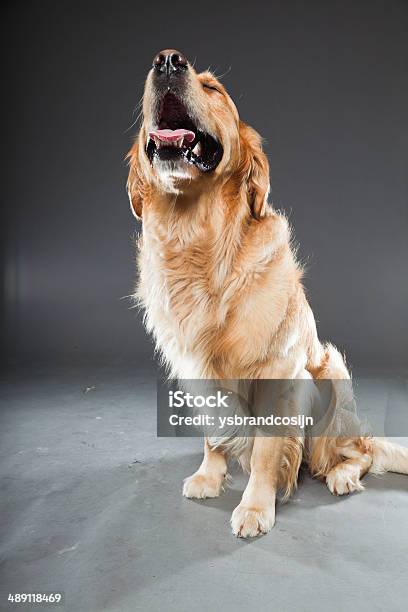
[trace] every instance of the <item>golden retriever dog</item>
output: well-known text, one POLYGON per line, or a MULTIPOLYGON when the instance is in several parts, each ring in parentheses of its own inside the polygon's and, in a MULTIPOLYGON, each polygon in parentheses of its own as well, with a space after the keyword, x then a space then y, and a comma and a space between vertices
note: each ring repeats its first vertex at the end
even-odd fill
MULTIPOLYGON (((286 219, 268 204, 269 167, 259 134, 240 120, 237 109, 223 85, 208 71, 198 74, 180 51, 165 49, 156 56, 147 77, 143 100, 143 122, 129 156, 128 192, 133 213, 143 223, 138 256, 139 278, 136 298, 145 310, 146 328, 152 334, 172 377, 182 379, 349 379, 349 374, 341 354, 334 346, 319 342, 314 317, 302 287, 302 270, 291 247, 291 232, 286 219)), ((248 482, 239 505, 234 510, 231 518, 232 532, 239 537, 253 537, 274 527, 276 492, 282 488, 289 493, 295 487, 301 461, 307 462, 312 475, 325 480, 331 493, 339 495, 362 490, 361 478, 368 472, 396 471, 408 474, 408 450, 378 438, 322 436, 305 441, 299 436, 273 437, 257 436, 240 445, 241 453, 250 453, 248 482)), ((217 497, 223 489, 227 473, 228 445, 213 445, 205 439, 203 464, 184 482, 183 495, 189 498, 217 497)))

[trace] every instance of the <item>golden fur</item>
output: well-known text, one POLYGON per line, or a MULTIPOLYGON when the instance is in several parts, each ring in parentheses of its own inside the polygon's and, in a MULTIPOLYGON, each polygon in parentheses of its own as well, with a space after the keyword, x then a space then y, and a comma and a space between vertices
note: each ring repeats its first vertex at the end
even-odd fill
MULTIPOLYGON (((198 75, 189 64, 187 95, 190 110, 223 145, 223 158, 213 172, 201 173, 194 166, 173 174, 164 173, 147 159, 145 149, 152 120, 153 85, 151 72, 147 78, 143 104, 143 124, 129 155, 130 167, 128 189, 133 213, 143 221, 143 234, 139 241, 139 280, 137 296, 146 313, 146 327, 153 335, 172 377, 235 379, 266 378, 292 379, 297 378, 350 378, 343 359, 335 347, 319 342, 314 318, 302 287, 302 270, 291 247, 291 233, 287 220, 267 203, 269 187, 269 167, 258 133, 239 119, 237 109, 221 83, 209 71, 198 75)), ((361 489, 360 477, 371 468, 375 472, 376 441, 369 438, 345 438, 325 437, 305 442, 300 437, 285 438, 256 438, 245 443, 251 475, 241 503, 234 512, 231 521, 234 534, 245 537, 268 531, 274 525, 276 489, 283 488, 287 496, 295 488, 301 460, 306 459, 313 475, 325 478, 331 491, 339 494, 361 489)), ((196 473, 184 482, 184 494, 188 497, 208 497, 220 494, 227 471, 227 447, 212 448, 206 441, 204 461, 196 473)), ((400 465, 407 471, 408 457, 400 465)))

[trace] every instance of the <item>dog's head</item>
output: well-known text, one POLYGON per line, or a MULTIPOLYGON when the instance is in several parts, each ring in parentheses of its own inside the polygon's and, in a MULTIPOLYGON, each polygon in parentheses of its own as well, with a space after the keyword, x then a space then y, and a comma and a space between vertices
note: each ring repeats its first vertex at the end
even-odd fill
POLYGON ((128 188, 132 210, 140 218, 145 201, 154 189, 165 194, 209 193, 216 184, 222 187, 229 181, 232 190, 244 195, 249 211, 257 219, 264 214, 269 187, 269 165, 261 147, 261 139, 254 130, 240 121, 237 109, 222 84, 209 72, 197 73, 184 56, 176 50, 166 49, 156 56, 147 77, 143 100, 143 122, 135 143, 130 153, 130 170, 128 188))

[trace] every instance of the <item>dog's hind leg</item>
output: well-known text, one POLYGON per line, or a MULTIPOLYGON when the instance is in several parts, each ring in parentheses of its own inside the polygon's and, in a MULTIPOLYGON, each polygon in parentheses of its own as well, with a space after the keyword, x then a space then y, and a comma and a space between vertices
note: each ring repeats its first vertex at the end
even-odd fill
POLYGON ((221 450, 211 447, 206 438, 204 444, 204 458, 198 470, 191 476, 185 479, 183 487, 183 496, 190 498, 198 498, 198 499, 218 497, 223 488, 227 474, 227 463, 225 455, 221 450))
POLYGON ((373 463, 370 469, 370 472, 376 474, 381 474, 385 472, 394 472, 402 474, 408 474, 408 448, 402 446, 398 444, 392 443, 385 439, 381 438, 373 438, 373 463))
MULTIPOLYGON (((309 439, 309 445, 308 459, 310 470, 313 476, 324 478, 329 489, 334 495, 341 495, 364 489, 360 479, 373 467, 373 440, 369 437, 348 435, 340 430, 331 431, 331 425, 327 430, 321 437, 309 439)), ((333 406, 330 415, 333 424, 342 411, 340 397, 348 393, 352 399, 352 390, 349 373, 342 357, 335 347, 329 344, 324 347, 324 356, 320 365, 312 370, 313 377, 317 380, 322 379, 328 379, 332 381, 332 390, 333 406)))
POLYGON ((372 440, 368 438, 345 438, 323 437, 314 440, 311 458, 309 465, 313 476, 324 478, 331 493, 335 495, 342 495, 365 489, 360 480, 371 468, 373 460, 372 440))
POLYGON ((325 473, 319 473, 325 476, 328 488, 333 494, 341 495, 356 491, 360 491, 364 489, 360 479, 368 472, 376 474, 381 474, 388 471, 408 474, 408 449, 383 439, 364 437, 358 438, 322 438, 317 440, 317 447, 314 451, 315 458, 322 457, 328 457, 330 466, 330 455, 334 456, 332 461, 340 461, 325 473))

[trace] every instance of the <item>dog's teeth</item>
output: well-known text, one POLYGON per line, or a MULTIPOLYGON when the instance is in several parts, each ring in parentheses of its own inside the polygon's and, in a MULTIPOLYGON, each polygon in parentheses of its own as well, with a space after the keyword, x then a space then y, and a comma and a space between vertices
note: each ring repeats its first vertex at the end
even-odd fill
POLYGON ((199 141, 195 146, 193 150, 193 153, 198 156, 201 155, 201 144, 199 141))
POLYGON ((183 147, 184 141, 184 135, 179 138, 173 141, 167 140, 162 140, 158 137, 154 135, 149 138, 155 143, 155 144, 157 148, 164 147, 162 146, 172 147, 176 147, 180 148, 183 147))

